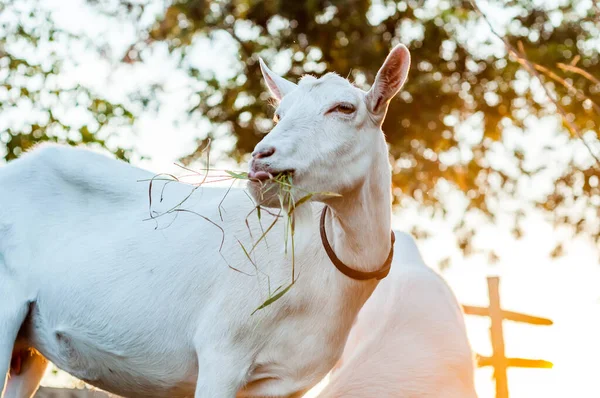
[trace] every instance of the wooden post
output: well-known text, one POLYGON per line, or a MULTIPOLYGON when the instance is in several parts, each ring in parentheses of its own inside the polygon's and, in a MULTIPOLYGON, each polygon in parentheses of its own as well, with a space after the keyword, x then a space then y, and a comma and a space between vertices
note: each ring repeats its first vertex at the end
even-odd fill
POLYGON ((499 277, 488 277, 489 307, 480 307, 463 305, 464 314, 470 315, 490 317, 491 321, 490 333, 493 351, 491 357, 478 356, 478 367, 491 366, 494 368, 494 375, 496 383, 496 398, 509 398, 507 374, 507 367, 536 368, 550 368, 554 365, 546 360, 515 358, 506 358, 505 351, 503 331, 503 320, 508 320, 527 324, 548 326, 554 323, 549 319, 543 318, 515 312, 502 310, 499 291, 499 277))
POLYGON ((489 292, 489 309, 491 321, 490 333, 493 352, 492 358, 495 370, 494 372, 496 388, 496 398, 509 398, 507 375, 507 364, 505 352, 503 329, 503 317, 500 299, 499 288, 499 277, 490 277, 487 279, 489 292))

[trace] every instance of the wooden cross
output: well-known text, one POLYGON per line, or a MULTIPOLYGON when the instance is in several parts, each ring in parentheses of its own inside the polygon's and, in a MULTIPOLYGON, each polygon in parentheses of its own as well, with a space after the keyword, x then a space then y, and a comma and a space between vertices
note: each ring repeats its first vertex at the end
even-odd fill
POLYGON ((509 398, 507 374, 507 367, 536 368, 550 368, 554 365, 548 361, 535 359, 513 358, 507 358, 505 355, 503 324, 503 320, 507 320, 524 323, 548 326, 554 323, 549 319, 537 317, 520 313, 502 310, 501 305, 499 291, 499 277, 487 277, 489 296, 489 307, 480 307, 463 305, 464 312, 468 315, 483 316, 490 317, 491 321, 490 333, 492 345, 492 357, 478 356, 478 367, 491 366, 494 368, 494 374, 496 385, 496 398, 509 398))

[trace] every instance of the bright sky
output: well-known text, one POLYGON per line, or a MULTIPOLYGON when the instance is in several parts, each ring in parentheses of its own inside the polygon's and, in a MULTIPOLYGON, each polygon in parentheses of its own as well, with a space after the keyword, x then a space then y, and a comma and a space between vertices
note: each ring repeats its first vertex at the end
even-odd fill
MULTIPOLYGON (((514 369, 509 371, 511 398, 554 397, 600 397, 600 379, 597 374, 599 369, 596 358, 600 358, 600 288, 599 253, 591 243, 579 239, 571 241, 566 247, 566 256, 552 261, 548 255, 558 240, 565 236, 565 231, 556 231, 537 213, 531 212, 524 223, 525 237, 517 242, 503 226, 483 225, 476 238, 478 247, 493 248, 500 256, 500 261, 493 267, 488 267, 486 257, 476 255, 466 260, 454 249, 454 239, 449 226, 418 214, 409 204, 395 214, 394 225, 400 230, 417 223, 433 226, 437 232, 433 237, 419 243, 424 259, 434 267, 444 254, 452 254, 452 266, 443 273, 462 304, 487 305, 486 275, 500 275, 503 306, 507 309, 550 318, 556 323, 551 327, 535 327, 506 323, 505 330, 507 355, 545 359, 554 362, 555 368, 548 370, 514 369)), ((151 160, 133 160, 137 165, 159 172, 180 172, 172 163, 195 148, 194 139, 204 134, 209 126, 196 120, 182 122, 188 97, 197 83, 190 80, 170 59, 164 47, 157 46, 152 54, 148 54, 150 61, 140 65, 115 65, 136 35, 135 27, 127 21, 118 22, 100 15, 81 0, 46 0, 44 7, 53 11, 53 17, 59 26, 70 31, 104 39, 113 51, 103 58, 87 50, 83 44, 80 48, 58 49, 70 52, 79 63, 68 66, 64 81, 81 82, 111 99, 121 100, 135 88, 157 82, 167 82, 167 91, 161 98, 164 105, 157 114, 148 113, 141 118, 132 132, 123 130, 120 141, 133 144, 141 154, 149 156, 151 160)), ((215 43, 197 41, 190 62, 199 67, 212 69, 224 76, 233 73, 231 57, 234 47, 223 39, 215 43)), ((490 354, 487 320, 468 317, 467 322, 470 337, 475 351, 486 355, 490 354)), ((490 368, 477 371, 477 387, 481 398, 493 398, 493 385, 490 368)), ((554 123, 543 123, 532 129, 529 139, 534 140, 544 136, 554 123)), ((7 125, 18 122, 19 112, 0 119, 0 130, 7 125)), ((64 379, 49 375, 44 381, 45 385, 61 384, 64 379)), ((226 147, 229 142, 217 142, 217 149, 226 147)), ((149 17, 141 23, 151 23, 153 19, 149 17)), ((30 57, 44 57, 41 52, 30 57)))

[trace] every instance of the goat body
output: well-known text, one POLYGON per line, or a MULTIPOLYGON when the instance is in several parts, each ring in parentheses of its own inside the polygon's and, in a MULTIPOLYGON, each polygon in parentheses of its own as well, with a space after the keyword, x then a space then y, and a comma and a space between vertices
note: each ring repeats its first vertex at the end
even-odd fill
MULTIPOLYGON (((322 250, 308 250, 321 244, 316 240, 296 249, 296 268, 300 274, 294 287, 276 303, 250 316, 266 298, 268 287, 264 276, 252 277, 230 269, 228 264, 250 275, 256 272, 237 241, 250 248, 253 244, 244 220, 255 205, 241 190, 232 190, 220 206, 225 190, 198 188, 183 207, 217 222, 221 205, 225 240, 219 256, 222 234, 217 228, 191 212, 180 212, 145 221, 149 216, 148 182, 136 182, 154 177, 150 173, 85 150, 47 145, 0 169, 0 293, 0 372, 6 372, 17 333, 14 357, 24 350, 22 376, 11 375, 6 397, 21 397, 15 389, 38 382, 44 369, 28 373, 29 366, 40 361, 39 354, 76 377, 110 392, 130 397, 181 397, 193 395, 198 377, 209 376, 232 396, 245 383, 241 396, 283 396, 307 389, 332 367, 339 355, 355 314, 375 283, 360 284, 346 280, 329 264, 322 250), (359 296, 346 301, 346 292, 354 284, 359 296)), ((284 252, 282 220, 251 255, 269 277, 272 290, 291 281, 291 259, 284 252)), ((160 213, 173 207, 190 193, 190 185, 154 181, 152 210, 160 213)), ((260 236, 261 229, 256 216, 247 218, 254 237, 260 236)), ((310 219, 304 233, 317 240, 317 223, 310 219)), ((209 386, 205 396, 213 398, 226 394, 209 386)), ((274 219, 268 214, 262 214, 263 229, 274 219)))
POLYGON ((261 204, 277 203, 277 186, 269 177, 291 172, 294 183, 287 195, 311 200, 293 211, 297 248, 285 251, 285 219, 263 212, 262 218, 248 217, 256 205, 243 191, 235 190, 225 197, 225 190, 198 188, 170 181, 154 180, 149 197, 150 173, 84 150, 50 145, 34 151, 0 169, 0 376, 9 373, 9 382, 0 384, 3 398, 27 398, 35 391, 48 359, 67 372, 98 387, 126 397, 181 397, 210 398, 298 396, 320 380, 338 360, 356 314, 377 285, 377 281, 353 281, 334 269, 320 243, 318 213, 326 204, 329 210, 323 224, 339 259, 359 271, 370 272, 378 270, 390 253, 391 177, 388 151, 381 128, 389 103, 406 81, 411 59, 407 47, 396 45, 382 65, 370 90, 366 93, 335 74, 303 79, 297 85, 276 75, 261 61, 263 76, 278 105, 276 112, 280 121, 256 147, 249 166, 249 193, 261 204), (284 291, 293 279, 295 285, 278 301, 251 315, 266 299, 284 291), (277 223, 266 239, 257 239, 273 222, 277 223), (342 196, 322 194, 331 191, 342 196))
POLYGON ((342 356, 331 376, 330 381, 318 398, 362 398, 366 397, 389 398, 395 397, 410 398, 476 398, 473 381, 473 357, 465 329, 463 313, 452 291, 439 275, 424 264, 413 238, 407 234, 396 231, 395 256, 390 275, 380 283, 361 310, 351 331, 342 356))

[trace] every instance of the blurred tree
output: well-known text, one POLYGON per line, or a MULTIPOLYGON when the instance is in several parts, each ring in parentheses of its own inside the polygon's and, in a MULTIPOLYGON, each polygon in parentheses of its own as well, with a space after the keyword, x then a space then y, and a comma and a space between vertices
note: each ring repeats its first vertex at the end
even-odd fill
MULTIPOLYGON (((416 205, 434 217, 442 217, 454 226, 460 249, 471 254, 475 227, 482 221, 495 222, 500 214, 511 217, 514 237, 521 237, 521 218, 533 207, 541 208, 556 225, 569 226, 574 233, 586 233, 600 243, 600 206, 599 163, 600 87, 600 25, 598 7, 588 0, 533 1, 529 0, 481 0, 484 12, 494 17, 492 23, 513 50, 510 55, 505 45, 491 33, 484 15, 468 0, 172 0, 86 0, 105 14, 128 15, 135 21, 158 4, 164 5, 154 25, 144 30, 123 57, 123 63, 145 62, 146 49, 166 45, 192 78, 204 83, 193 97, 190 115, 202 114, 212 125, 216 140, 223 131, 236 140, 229 154, 240 161, 272 126, 272 111, 258 68, 258 56, 286 67, 286 77, 295 80, 305 73, 319 75, 330 70, 349 77, 358 87, 367 88, 392 45, 402 42, 408 45, 414 58, 409 80, 401 94, 392 102, 383 128, 390 144, 395 199, 404 205, 416 205), (236 73, 226 82, 190 61, 194 46, 200 39, 221 40, 225 37, 236 46, 237 53, 231 55, 236 73), (457 205, 461 217, 449 220, 448 210, 457 205)), ((102 111, 94 107, 93 95, 78 87, 86 98, 86 108, 96 119, 93 132, 114 119, 113 109, 130 116, 121 105, 105 104, 102 111)), ((52 38, 51 30, 24 31, 21 23, 2 28, 9 34, 30 41, 52 38)), ((51 75, 57 66, 17 65, 9 69, 11 74, 51 75)), ((9 155, 22 139, 38 140, 28 126, 24 132, 9 131, 9 155)), ((3 84, 13 103, 23 96, 38 104, 36 97, 19 86, 3 84)), ((40 140, 56 136, 50 125, 70 130, 53 119, 49 110, 40 140)), ((182 160, 187 164, 199 158, 201 151, 193 151, 182 160)), ((3 59, 15 59, 0 41, 3 59)), ((199 148, 210 137, 198 137, 199 148)), ((0 103, 6 106, 6 100, 0 90, 0 103)), ((425 237, 426 231, 415 230, 416 235, 425 237)), ((498 257, 491 252, 490 261, 498 257)))
POLYGON ((95 94, 92 90, 79 84, 65 81, 60 75, 64 63, 71 58, 64 54, 71 41, 79 39, 56 28, 48 12, 36 7, 38 1, 24 2, 13 0, 1 0, 0 6, 0 155, 6 160, 14 159, 36 143, 45 141, 65 143, 73 145, 84 144, 106 148, 122 159, 129 159, 130 150, 107 145, 106 141, 114 130, 114 126, 129 125, 134 121, 133 114, 123 105, 113 103, 95 94))
MULTIPOLYGON (((360 87, 367 88, 390 48, 399 41, 409 45, 413 58, 412 71, 403 92, 392 102, 383 128, 390 144, 396 200, 408 197, 443 217, 451 203, 447 200, 452 189, 462 192, 467 203, 464 217, 454 223, 460 249, 470 254, 474 223, 468 221, 482 214, 487 221, 494 221, 498 213, 512 214, 514 236, 522 235, 520 222, 529 204, 544 209, 556 225, 572 225, 574 233, 588 233, 600 244, 600 200, 599 173, 600 79, 600 23, 597 5, 584 0, 552 2, 521 0, 483 2, 496 21, 509 21, 499 27, 507 45, 519 50, 511 55, 491 33, 484 15, 471 1, 455 0, 406 1, 336 0, 220 0, 180 0, 171 2, 157 21, 132 48, 138 50, 163 41, 185 61, 187 48, 199 37, 212 38, 225 33, 238 45, 239 74, 223 84, 213 74, 190 67, 188 74, 207 83, 190 111, 202 113, 215 126, 224 126, 237 141, 230 154, 238 159, 247 154, 271 127, 272 112, 259 72, 257 57, 282 60, 289 68, 286 76, 294 81, 306 72, 317 75, 333 70, 353 80, 360 87), (536 125, 547 125, 550 130, 544 137, 528 138, 536 125), (538 186, 539 192, 531 192, 539 176, 548 178, 555 183, 538 186), (557 113, 565 113, 562 121, 556 118, 557 113)), ((122 1, 128 12, 143 12, 138 3, 122 1)), ((194 152, 183 160, 190 162, 197 157, 194 152)), ((128 62, 144 60, 127 56, 128 62)))

